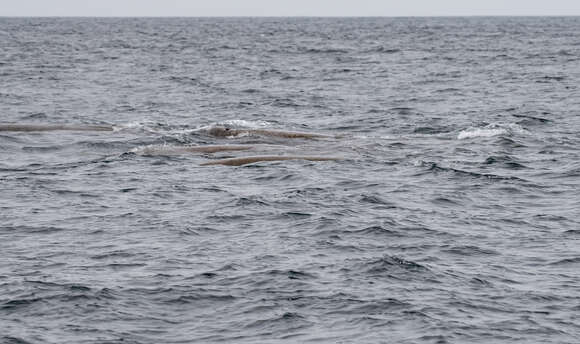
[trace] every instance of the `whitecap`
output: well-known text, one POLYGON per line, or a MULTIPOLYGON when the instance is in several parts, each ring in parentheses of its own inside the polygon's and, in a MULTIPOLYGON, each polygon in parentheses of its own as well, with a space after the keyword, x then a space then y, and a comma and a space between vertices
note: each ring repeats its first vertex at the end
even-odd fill
POLYGON ((523 128, 519 125, 514 123, 505 124, 497 123, 493 123, 481 128, 475 128, 473 127, 463 130, 458 134, 457 139, 461 140, 465 139, 469 139, 481 137, 492 137, 506 135, 513 135, 514 133, 523 134, 527 133, 527 130, 523 128))

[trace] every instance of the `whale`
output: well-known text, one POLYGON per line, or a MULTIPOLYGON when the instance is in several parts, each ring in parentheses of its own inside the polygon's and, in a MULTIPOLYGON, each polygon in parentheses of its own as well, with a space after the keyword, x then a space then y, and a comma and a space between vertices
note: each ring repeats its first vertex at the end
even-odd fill
POLYGON ((113 126, 95 125, 68 125, 48 124, 44 125, 34 124, 0 124, 0 132, 34 132, 57 131, 113 131, 113 126))
POLYGON ((265 161, 274 161, 297 160, 320 161, 332 161, 341 160, 341 158, 335 157, 306 156, 250 156, 244 157, 222 159, 216 160, 200 164, 202 166, 222 165, 231 166, 239 166, 265 161))
POLYGON ((184 146, 162 145, 149 145, 151 146, 140 147, 133 149, 132 152, 144 155, 167 155, 189 153, 213 153, 229 151, 243 151, 255 149, 256 147, 252 145, 214 145, 192 146, 184 146))
POLYGON ((220 126, 214 126, 208 130, 208 134, 212 136, 221 137, 229 137, 243 135, 255 135, 275 137, 286 138, 301 138, 305 139, 326 138, 332 138, 333 136, 312 133, 298 132, 276 130, 254 129, 237 129, 220 126))

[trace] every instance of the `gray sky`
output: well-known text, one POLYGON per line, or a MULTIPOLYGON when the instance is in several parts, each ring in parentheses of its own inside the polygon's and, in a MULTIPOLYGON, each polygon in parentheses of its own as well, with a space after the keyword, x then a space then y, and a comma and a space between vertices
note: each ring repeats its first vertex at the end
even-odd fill
POLYGON ((481 15, 580 15, 580 0, 0 0, 0 16, 426 16, 481 15))

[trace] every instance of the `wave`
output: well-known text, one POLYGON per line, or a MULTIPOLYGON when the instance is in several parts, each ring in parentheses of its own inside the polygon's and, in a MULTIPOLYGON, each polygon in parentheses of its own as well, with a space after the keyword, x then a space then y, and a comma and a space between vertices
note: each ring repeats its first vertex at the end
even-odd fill
POLYGON ((429 268, 418 263, 395 256, 386 255, 382 257, 369 258, 358 260, 354 267, 354 271, 362 272, 367 276, 375 276, 385 275, 391 277, 395 277, 400 274, 407 274, 412 272, 417 273, 421 273, 430 272, 429 268))
POLYGON ((368 50, 365 52, 372 52, 388 54, 393 54, 402 52, 402 50, 397 48, 388 48, 383 46, 379 46, 368 50))
MULTIPOLYGON (((535 113, 531 112, 523 114, 513 114, 512 116, 523 119, 517 123, 520 124, 524 124, 531 125, 544 124, 548 123, 553 122, 552 120, 542 117, 537 116, 535 113)), ((541 116, 551 115, 551 113, 547 112, 542 112, 541 116)))
POLYGON ((2 227, 3 230, 7 230, 16 232, 21 233, 54 233, 63 231, 67 230, 65 228, 52 226, 36 226, 20 225, 18 226, 8 226, 2 227))
POLYGON ((524 179, 518 177, 512 176, 502 176, 494 174, 466 171, 454 168, 441 166, 434 162, 418 161, 416 164, 417 166, 426 167, 428 172, 438 173, 439 172, 445 173, 446 172, 453 173, 459 176, 463 176, 471 178, 481 178, 491 180, 500 180, 515 181, 527 183, 531 183, 524 179))
POLYGON ((353 234, 378 236, 393 237, 404 237, 405 235, 401 232, 396 230, 392 230, 385 227, 386 226, 375 225, 358 230, 350 231, 343 231, 342 234, 353 234))
POLYGON ((344 54, 349 52, 350 51, 344 48, 335 48, 331 47, 323 48, 311 48, 301 47, 297 50, 300 52, 314 54, 344 54))
POLYGON ((471 127, 460 132, 456 138, 460 140, 469 139, 484 137, 507 136, 511 136, 515 134, 525 134, 529 131, 518 124, 512 123, 507 124, 497 123, 493 123, 481 128, 477 128, 471 127))
POLYGON ((550 265, 576 265, 580 264, 580 257, 575 257, 571 258, 567 258, 563 259, 550 263, 550 265))
POLYGON ((466 256, 495 255, 500 255, 499 252, 492 249, 484 248, 478 246, 472 245, 460 245, 456 246, 452 246, 448 248, 443 249, 442 251, 450 254, 466 256))
POLYGON ((529 167, 519 162, 515 157, 507 155, 496 155, 494 156, 490 156, 483 161, 483 165, 499 165, 509 169, 513 169, 515 170, 522 169, 526 169, 529 167))
POLYGON ((0 338, 2 340, 0 341, 1 343, 10 344, 30 344, 33 342, 30 342, 24 339, 19 337, 9 336, 4 336, 0 338))

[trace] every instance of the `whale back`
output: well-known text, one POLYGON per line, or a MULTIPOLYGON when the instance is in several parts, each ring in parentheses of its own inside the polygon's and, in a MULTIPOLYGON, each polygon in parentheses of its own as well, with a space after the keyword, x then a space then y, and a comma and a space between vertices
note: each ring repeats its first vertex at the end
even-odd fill
POLYGON ((234 166, 240 166, 257 162, 268 161, 300 160, 317 161, 330 161, 341 160, 341 158, 333 157, 307 156, 250 156, 248 157, 244 157, 224 159, 216 160, 209 162, 200 164, 203 166, 219 165, 234 166))
POLYGON ((214 126, 208 130, 208 134, 212 136, 221 137, 235 136, 239 134, 241 130, 238 130, 221 126, 214 126))
POLYGON ((287 131, 277 130, 255 129, 234 129, 221 126, 216 126, 209 129, 208 132, 209 135, 217 137, 225 137, 236 136, 242 134, 258 135, 263 136, 286 138, 294 139, 296 138, 301 139, 328 138, 332 136, 320 134, 300 132, 287 131))
POLYGON ((23 132, 30 132, 53 131, 111 131, 114 129, 110 126, 92 125, 46 125, 24 124, 5 124, 0 126, 0 131, 23 132))

